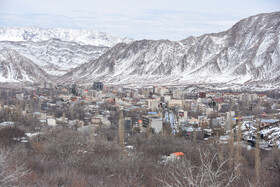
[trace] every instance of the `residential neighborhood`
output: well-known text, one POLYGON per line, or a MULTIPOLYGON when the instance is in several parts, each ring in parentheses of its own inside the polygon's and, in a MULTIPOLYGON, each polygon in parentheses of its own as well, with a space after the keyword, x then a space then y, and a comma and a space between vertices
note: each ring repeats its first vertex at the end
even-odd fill
MULTIPOLYGON (((52 128, 69 128, 77 130, 89 135, 92 129, 109 128, 118 126, 120 110, 124 112, 125 124, 125 133, 131 135, 138 133, 146 133, 149 127, 153 134, 171 134, 177 137, 184 137, 192 141, 196 132, 196 141, 205 142, 211 142, 217 136, 224 139, 232 131, 236 132, 237 125, 242 124, 242 140, 253 147, 256 139, 257 128, 261 134, 261 141, 265 146, 262 148, 270 149, 274 146, 280 146, 280 103, 277 98, 273 98, 269 97, 264 94, 250 93, 200 92, 189 92, 180 87, 153 86, 140 88, 127 88, 120 86, 109 86, 105 85, 101 82, 95 82, 90 86, 64 85, 39 85, 35 87, 7 90, 1 90, 1 101, 0 110, 5 113, 21 116, 28 119, 33 119, 35 124, 32 128, 26 129, 27 133, 41 133, 52 128), (249 130, 251 134, 248 138, 249 130)), ((1 119, 1 124, 14 123, 13 119, 8 119, 5 117, 1 119)))

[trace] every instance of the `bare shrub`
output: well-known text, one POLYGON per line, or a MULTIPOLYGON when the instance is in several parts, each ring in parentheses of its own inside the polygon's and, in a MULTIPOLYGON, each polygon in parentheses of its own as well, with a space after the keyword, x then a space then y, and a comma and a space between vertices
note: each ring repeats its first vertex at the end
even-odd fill
POLYGON ((20 142, 21 138, 25 136, 25 135, 24 131, 20 129, 17 127, 5 127, 1 129, 0 130, 0 144, 2 144, 4 146, 10 146, 15 143, 18 142, 20 142))
POLYGON ((26 169, 24 164, 18 164, 12 159, 11 154, 13 154, 13 153, 9 151, 5 151, 1 149, 0 152, 0 186, 20 186, 21 182, 20 180, 24 177, 30 172, 26 169))
POLYGON ((60 130, 55 130, 47 133, 44 135, 44 139, 42 143, 45 156, 49 159, 57 159, 62 162, 65 162, 68 158, 68 161, 74 162, 75 160, 74 159, 77 155, 79 151, 80 150, 81 150, 85 147, 85 143, 86 141, 82 134, 76 131, 69 129, 62 129, 64 130, 58 129, 60 130))
POLYGON ((54 186, 65 186, 74 187, 78 186, 80 187, 84 187, 88 186, 88 182, 85 176, 78 172, 72 169, 67 168, 62 170, 57 170, 50 172, 46 171, 41 177, 40 175, 40 179, 36 181, 34 185, 39 186, 45 187, 54 186))

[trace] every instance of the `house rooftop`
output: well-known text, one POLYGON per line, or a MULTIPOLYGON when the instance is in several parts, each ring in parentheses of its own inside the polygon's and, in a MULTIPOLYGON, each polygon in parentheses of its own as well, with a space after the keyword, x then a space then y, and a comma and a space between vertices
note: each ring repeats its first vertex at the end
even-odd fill
POLYGON ((176 153, 171 153, 174 155, 178 157, 180 156, 184 156, 184 153, 182 152, 174 152, 176 153))
POLYGON ((280 120, 276 119, 263 119, 262 118, 261 123, 275 123, 280 121, 280 120))

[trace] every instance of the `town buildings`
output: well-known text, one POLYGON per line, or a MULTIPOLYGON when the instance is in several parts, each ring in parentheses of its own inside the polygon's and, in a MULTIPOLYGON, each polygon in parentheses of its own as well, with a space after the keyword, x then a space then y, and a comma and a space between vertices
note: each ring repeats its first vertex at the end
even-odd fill
MULTIPOLYGON (((153 86, 153 87, 134 88, 111 85, 104 86, 102 82, 95 82, 93 86, 65 85, 38 86, 12 91, 1 90, 1 101, 0 110, 6 113, 17 113, 28 118, 33 118, 38 120, 38 130, 53 128, 73 128, 87 133, 92 131, 92 129, 107 128, 118 126, 119 110, 124 110, 124 119, 125 133, 143 133, 150 127, 155 134, 164 133, 169 133, 177 136, 179 135, 188 138, 192 138, 192 132, 202 133, 202 141, 208 141, 203 139, 218 135, 221 136, 226 135, 240 123, 250 123, 254 128, 267 129, 271 127, 275 128, 279 126, 280 112, 280 105, 278 99, 267 97, 263 94, 253 93, 232 93, 214 92, 198 91, 197 93, 189 92, 182 87, 153 86)), ((275 138, 272 139, 264 135, 264 140, 280 144, 279 139, 275 138)), ((4 118, 1 122, 9 121, 4 118)))

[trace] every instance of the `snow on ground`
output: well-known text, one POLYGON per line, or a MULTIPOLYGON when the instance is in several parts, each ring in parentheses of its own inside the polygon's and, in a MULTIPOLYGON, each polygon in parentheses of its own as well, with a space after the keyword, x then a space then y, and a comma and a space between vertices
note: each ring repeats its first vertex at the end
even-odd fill
MULTIPOLYGON (((275 144, 280 148, 280 125, 275 125, 277 126, 271 126, 261 130, 260 131, 261 136, 263 136, 263 139, 261 140, 260 144, 265 145, 271 145, 271 146, 275 144)), ((250 121, 244 121, 241 127, 242 133, 242 135, 245 140, 254 141, 256 137, 257 128, 255 123, 250 121)))
POLYGON ((0 123, 0 127, 4 127, 13 126, 14 124, 15 123, 11 121, 8 121, 0 123))

